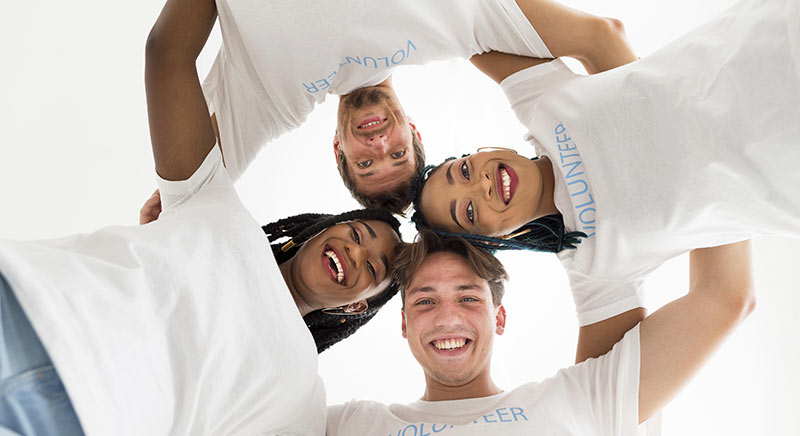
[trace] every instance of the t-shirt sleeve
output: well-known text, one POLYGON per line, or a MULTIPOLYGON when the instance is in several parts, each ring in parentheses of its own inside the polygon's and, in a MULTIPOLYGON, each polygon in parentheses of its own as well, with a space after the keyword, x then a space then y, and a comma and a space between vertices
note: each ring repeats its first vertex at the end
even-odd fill
POLYGON ((570 70, 568 66, 560 59, 555 60, 537 65, 517 72, 504 79, 500 84, 511 106, 521 123, 527 127, 531 125, 535 112, 540 102, 549 90, 567 81, 579 76, 570 70))
POLYGON ((591 408, 596 430, 595 434, 610 435, 632 435, 645 433, 645 427, 638 424, 639 377, 640 371, 640 346, 639 325, 632 329, 614 346, 610 352, 598 358, 593 358, 565 370, 580 385, 588 403, 591 408))
POLYGON ((552 58, 551 53, 537 32, 532 26, 517 4, 516 0, 491 0, 485 1, 481 0, 478 4, 480 8, 477 14, 474 31, 476 39, 483 52, 490 51, 497 51, 525 56, 543 58, 552 58))
POLYGON ((580 326, 592 324, 612 317, 633 309, 644 306, 644 300, 641 294, 644 278, 640 277, 627 280, 610 280, 589 276, 572 270, 568 270, 571 290, 580 326))
POLYGON ((264 108, 271 107, 270 99, 253 74, 247 73, 235 65, 223 47, 220 52, 203 84, 203 90, 210 113, 215 114, 226 167, 232 180, 238 180, 260 151, 271 140, 283 133, 275 117, 264 108))
POLYGON ((157 182, 161 197, 162 211, 162 215, 171 213, 174 210, 194 196, 200 191, 214 185, 221 185, 230 186, 231 182, 222 163, 219 147, 214 146, 199 167, 188 179, 179 181, 169 181, 164 179, 157 175, 157 182))

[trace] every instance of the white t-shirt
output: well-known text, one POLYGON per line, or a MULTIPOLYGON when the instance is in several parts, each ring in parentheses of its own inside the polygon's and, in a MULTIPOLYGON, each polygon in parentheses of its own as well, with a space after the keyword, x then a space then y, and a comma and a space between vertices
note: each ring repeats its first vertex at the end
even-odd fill
MULTIPOLYGON (((371 1, 360 0, 326 1, 305 0, 269 2, 257 0, 216 0, 224 45, 203 85, 210 110, 217 115, 226 166, 233 179, 237 179, 267 142, 300 125, 317 103, 322 103, 328 94, 346 94, 362 87, 375 85, 387 79, 397 66, 423 64, 431 61, 458 57, 467 58, 474 54, 494 50, 537 57, 550 57, 550 53, 514 0, 393 0, 371 1)), ((331 119, 331 135, 335 129, 335 121, 331 119)))
POLYGON ((316 345, 284 283, 263 231, 240 203, 215 147, 192 177, 180 182, 159 181, 164 211, 158 221, 137 227, 110 227, 95 232, 55 240, 30 242, 0 241, 0 267, 57 368, 87 435, 224 435, 323 434, 325 422, 325 391, 317 372, 316 345))
POLYGON ((431 402, 419 400, 408 405, 398 404, 386 405, 372 401, 356 401, 328 407, 327 436, 347 435, 376 436, 483 435, 603 435, 608 436, 645 434, 645 425, 638 426, 639 358, 640 351, 639 329, 637 325, 608 354, 559 371, 556 375, 540 382, 528 383, 508 392, 487 397, 448 401, 431 402))
POLYGON ((647 58, 604 73, 586 77, 572 73, 560 59, 511 74, 501 85, 520 120, 530 129, 528 137, 539 153, 551 159, 556 177, 555 200, 567 228, 589 234, 575 250, 565 250, 558 254, 568 272, 581 326, 587 325, 643 305, 639 290, 646 275, 666 260, 692 249, 725 244, 749 238, 755 233, 800 237, 800 5, 796 0, 747 0, 647 58))

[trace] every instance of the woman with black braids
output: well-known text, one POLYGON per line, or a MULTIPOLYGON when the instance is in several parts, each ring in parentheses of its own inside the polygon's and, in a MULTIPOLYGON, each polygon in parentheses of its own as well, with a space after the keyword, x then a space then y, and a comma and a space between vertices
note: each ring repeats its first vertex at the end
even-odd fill
POLYGON ((505 149, 478 153, 445 163, 428 176, 417 202, 416 222, 451 233, 468 234, 475 243, 493 249, 527 249, 557 253, 569 277, 580 325, 578 361, 604 353, 645 315, 640 291, 646 276, 664 261, 695 248, 724 245, 762 234, 800 237, 800 170, 800 69, 800 7, 796 1, 743 0, 713 20, 644 59, 599 74, 584 76, 573 74, 562 61, 524 58, 492 52, 474 57, 472 62, 500 84, 540 158, 532 160, 505 149))
POLYGON ((160 195, 153 202, 164 208, 156 222, 134 227, 108 227, 92 233, 46 241, 0 241, 0 434, 27 435, 322 435, 325 431, 325 389, 317 373, 317 354, 363 325, 393 293, 389 269, 399 240, 398 223, 388 212, 373 210, 356 211, 336 216, 309 214, 288 218, 262 228, 243 207, 223 163, 195 69, 195 61, 215 19, 213 1, 169 0, 149 36, 146 51, 145 79, 152 145, 160 195))

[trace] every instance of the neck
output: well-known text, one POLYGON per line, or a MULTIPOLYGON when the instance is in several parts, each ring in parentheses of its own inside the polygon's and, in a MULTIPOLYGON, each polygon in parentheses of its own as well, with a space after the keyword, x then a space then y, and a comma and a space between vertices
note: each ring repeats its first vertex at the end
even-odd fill
POLYGON ((297 257, 294 257, 279 265, 279 267, 285 283, 301 315, 304 316, 318 308, 304 298, 296 289, 297 278, 297 274, 294 267, 294 261, 297 257))
POLYGON ((503 390, 495 385, 487 369, 486 371, 477 377, 463 384, 447 385, 442 383, 426 373, 426 388, 422 400, 427 401, 443 401, 485 397, 501 393, 503 390))
POLYGON ((537 211, 537 219, 544 216, 560 213, 555 205, 554 198, 554 194, 555 178, 551 161, 545 156, 543 156, 538 159, 533 161, 536 165, 541 175, 541 187, 539 201, 537 211))

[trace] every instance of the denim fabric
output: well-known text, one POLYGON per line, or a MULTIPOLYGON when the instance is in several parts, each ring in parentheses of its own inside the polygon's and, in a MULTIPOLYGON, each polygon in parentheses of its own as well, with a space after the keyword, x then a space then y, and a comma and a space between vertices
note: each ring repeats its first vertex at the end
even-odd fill
POLYGON ((80 436, 84 434, 66 391, 56 370, 16 299, 8 283, 0 273, 0 436, 80 436))

